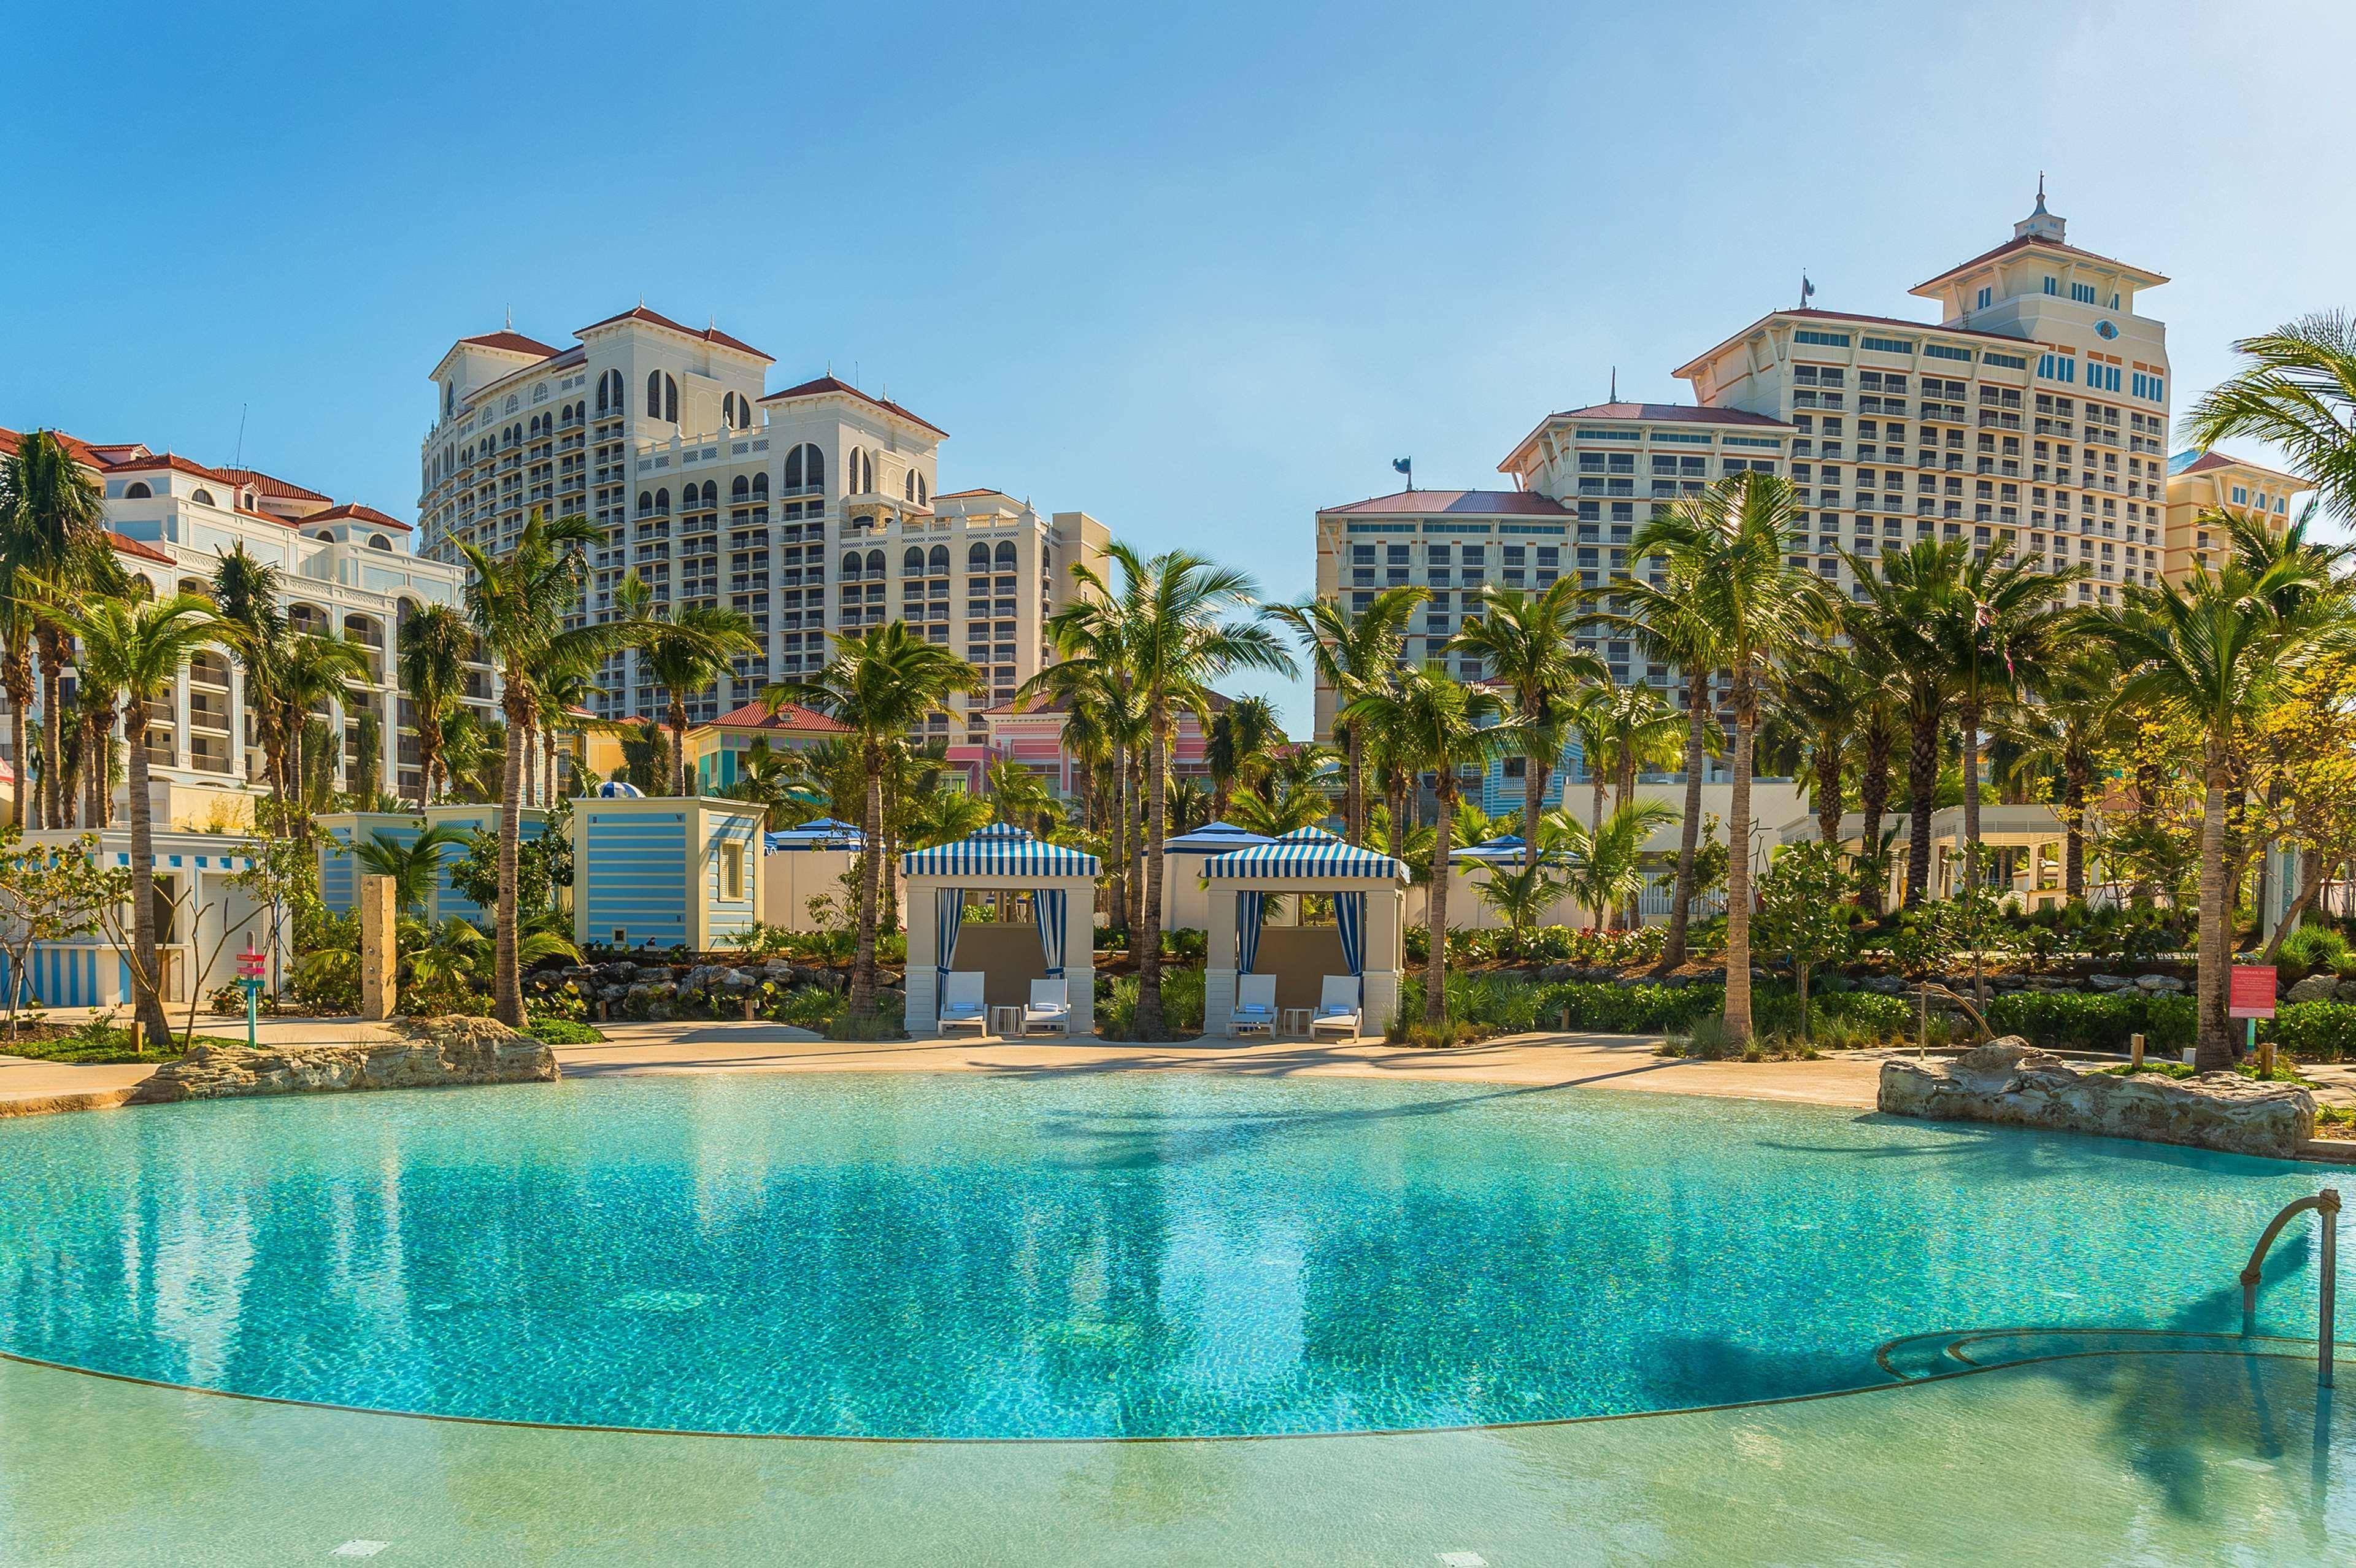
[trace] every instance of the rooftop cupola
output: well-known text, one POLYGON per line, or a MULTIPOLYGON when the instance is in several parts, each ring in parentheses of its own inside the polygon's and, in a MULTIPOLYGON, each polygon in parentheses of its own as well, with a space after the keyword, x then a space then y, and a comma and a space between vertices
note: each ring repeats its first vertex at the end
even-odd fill
POLYGON ((2065 242, 2066 223, 2064 219, 2050 213, 2046 206, 2042 176, 2040 172, 2035 208, 2030 215, 2015 224, 2015 238, 2049 240, 2057 244, 2065 242))

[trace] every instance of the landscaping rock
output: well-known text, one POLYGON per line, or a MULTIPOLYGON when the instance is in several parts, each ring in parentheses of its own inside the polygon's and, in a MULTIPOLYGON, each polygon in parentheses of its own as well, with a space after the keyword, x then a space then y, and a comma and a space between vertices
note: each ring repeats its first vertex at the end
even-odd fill
POLYGON ((2305 977, 2290 984, 2286 999, 2292 1003, 2334 1000, 2340 984, 2334 976, 2321 975, 2305 977))
POLYGON ((2115 991, 2129 987, 2132 983, 2128 977, 2105 974, 2095 974, 2088 976, 2088 983, 2099 991, 2115 991))
POLYGON ((2135 986, 2147 993, 2160 994, 2180 993, 2186 989, 2185 982, 2177 976, 2165 975, 2146 975, 2136 978, 2135 986))
POLYGON ((407 1039, 393 1042, 277 1047, 265 1050, 198 1045, 180 1060, 166 1063, 134 1091, 127 1103, 136 1104, 277 1094, 555 1081, 560 1073, 550 1047, 488 1019, 447 1017, 405 1021, 397 1026, 407 1039))
POLYGON ((2336 999, 2342 1002, 2356 1002, 2356 978, 2340 980, 2337 987, 2336 999))
POLYGON ((2216 1072, 2183 1081, 2155 1073, 2129 1075, 2083 1072, 2016 1037, 2004 1037, 1949 1060, 1893 1058, 1884 1061, 1879 1076, 1877 1108, 1887 1114, 1941 1120, 1965 1120, 2141 1139, 2287 1160, 2314 1135, 2315 1104, 2306 1089, 2216 1072))

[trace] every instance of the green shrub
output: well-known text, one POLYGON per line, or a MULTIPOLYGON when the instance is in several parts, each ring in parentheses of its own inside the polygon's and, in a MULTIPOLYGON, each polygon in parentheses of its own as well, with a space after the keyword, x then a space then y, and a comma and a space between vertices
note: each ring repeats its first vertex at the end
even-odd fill
POLYGON ((1628 987, 1586 982, 1561 982, 1540 987, 1539 1016, 1550 1026, 1568 1010, 1568 1028, 1576 1031, 1626 1033, 1660 1033, 1685 1030, 1698 1018, 1723 1011, 1723 987, 1709 986, 1674 987, 1649 985, 1628 987))
POLYGON ((2125 1052, 2132 1034, 2143 1033, 2151 1051, 2179 1051, 2194 1041, 2195 1005, 2189 997, 2147 995, 2138 991, 2106 995, 2067 992, 2022 992, 1995 997, 1985 1012, 1991 1029, 1997 1035, 2017 1035, 2047 1049, 2125 1052))
POLYGON ((2270 1035, 2282 1048, 2302 1056, 2328 1061, 2340 1061, 2356 1051, 2356 1005, 2329 1000, 2284 1004, 2272 1022, 2270 1035))
POLYGON ((551 1045, 573 1045, 602 1042, 605 1037, 594 1027, 583 1022, 561 1018, 530 1018, 522 1033, 551 1045))
MULTIPOLYGON (((1204 1027, 1205 969, 1194 967, 1165 967, 1161 976, 1165 1031, 1170 1037, 1190 1037, 1201 1034, 1204 1027)), ((1133 975, 1101 983, 1096 1008, 1096 1019, 1100 1035, 1109 1040, 1135 1040, 1139 981, 1133 975)))
POLYGON ((2308 974, 2328 969, 2337 971, 2351 957, 2349 942, 2339 931, 2324 925, 2303 924, 2285 937, 2277 950, 2278 960, 2286 966, 2308 974))

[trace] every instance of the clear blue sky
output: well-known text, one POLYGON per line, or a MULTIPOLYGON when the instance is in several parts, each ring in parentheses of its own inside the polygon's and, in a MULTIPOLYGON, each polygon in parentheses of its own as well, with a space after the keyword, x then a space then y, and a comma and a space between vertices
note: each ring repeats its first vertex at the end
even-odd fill
MULTIPOLYGON (((2008 236, 2042 168, 2073 241, 2170 274, 2147 307, 2169 324, 2178 408, 2227 369, 2229 340, 2309 310, 2356 304, 2356 184, 2333 111, 2356 40, 2356 6, 2319 4, 1997 3, 1950 6, 1505 4, 808 5, 41 6, 12 18, 0 70, 8 231, 0 246, 0 420, 229 460, 244 408, 247 461, 410 517, 432 366, 454 336, 514 325, 549 341, 637 301, 697 325, 707 317, 776 356, 775 386, 834 368, 946 427, 941 487, 990 486, 1095 515, 1149 549, 1183 544, 1249 569, 1274 597, 1309 590, 1314 508, 1393 489, 1390 458, 1411 453, 1426 486, 1497 485, 1494 464, 1547 411, 1602 398, 1614 364, 1623 396, 1687 401, 1673 367, 1816 281, 1819 306, 1914 316, 1904 288, 2008 236)), ((1272 688, 1305 726, 1299 686, 1272 688)))

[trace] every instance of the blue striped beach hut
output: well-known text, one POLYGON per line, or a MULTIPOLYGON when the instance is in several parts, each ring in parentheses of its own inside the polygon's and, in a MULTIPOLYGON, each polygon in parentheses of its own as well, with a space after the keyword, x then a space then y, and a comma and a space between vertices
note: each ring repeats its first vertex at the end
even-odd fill
POLYGON ((723 938, 748 931, 758 915, 763 805, 720 797, 580 798, 573 803, 574 935, 577 944, 621 949, 681 949, 701 953, 714 950, 723 938))
MULTIPOLYGON (((503 809, 498 805, 446 803, 402 813, 327 813, 316 817, 321 901, 332 912, 346 913, 357 905, 359 868, 355 847, 378 835, 406 848, 432 827, 446 825, 466 832, 498 833, 503 809)), ((448 869, 466 857, 466 846, 447 844, 440 850, 441 871, 421 915, 431 925, 454 916, 487 927, 494 914, 476 904, 452 885, 448 869)), ((519 836, 529 842, 545 832, 548 812, 527 806, 519 816, 519 836)))
POLYGON ((1232 1011, 1240 975, 1274 975, 1278 1008, 1308 1009, 1317 1005, 1326 976, 1346 975, 1359 978, 1363 1014, 1369 1030, 1379 1030, 1395 1013, 1404 960, 1403 930, 1408 867, 1384 852, 1353 846, 1313 826, 1273 840, 1216 855, 1204 864, 1209 911, 1205 997, 1205 1026, 1215 1029, 1232 1011), (1301 918, 1302 895, 1331 900, 1332 924, 1304 923, 1301 918), (1292 918, 1269 921, 1270 894, 1291 902, 1279 912, 1292 918))
POLYGON ((1097 856, 1042 840, 1017 826, 998 822, 951 843, 904 854, 899 864, 909 915, 905 1015, 908 1034, 921 1038, 936 1034, 940 993, 951 971, 982 973, 985 1001, 994 1007, 1026 1003, 1034 978, 1066 980, 1072 1035, 1093 1036, 1095 891, 1103 867, 1097 856), (973 891, 1029 893, 1031 922, 968 923, 967 894, 973 891))

